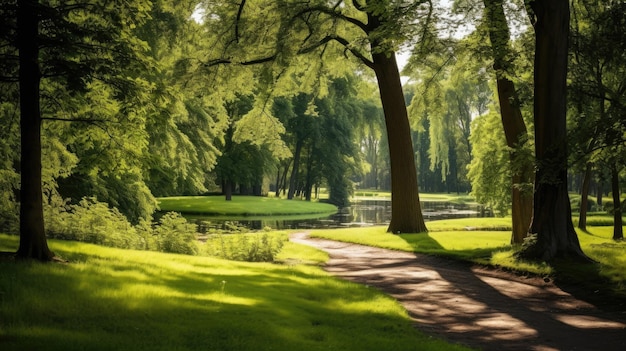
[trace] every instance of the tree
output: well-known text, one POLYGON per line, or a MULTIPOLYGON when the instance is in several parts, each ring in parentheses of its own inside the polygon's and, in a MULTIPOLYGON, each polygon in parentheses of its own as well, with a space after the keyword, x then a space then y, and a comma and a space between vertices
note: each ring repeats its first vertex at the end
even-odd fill
POLYGON ((215 166, 219 151, 215 146, 215 140, 220 140, 229 123, 224 101, 235 101, 234 93, 225 93, 226 87, 222 87, 211 79, 199 74, 190 74, 186 73, 187 59, 196 56, 210 38, 204 32, 201 24, 191 19, 197 2, 193 0, 183 1, 158 1, 153 3, 150 13, 150 19, 136 30, 137 36, 148 44, 150 58, 155 62, 155 68, 141 72, 141 76, 152 84, 149 100, 145 105, 146 124, 145 129, 149 138, 148 151, 144 157, 147 176, 145 182, 155 196, 186 195, 204 193, 213 185, 213 174, 209 172, 215 166))
POLYGON ((416 87, 416 93, 411 100, 409 108, 413 129, 422 132, 426 130, 424 119, 428 119, 428 128, 430 171, 440 170, 441 180, 446 183, 446 191, 470 191, 465 171, 471 161, 472 149, 470 142, 470 123, 472 119, 485 113, 492 94, 489 88, 486 73, 481 61, 473 60, 468 39, 459 40, 440 40, 432 46, 425 56, 413 56, 412 61, 406 71, 410 71, 411 77, 421 87, 416 87))
POLYGON ((513 57, 509 42, 510 36, 502 0, 483 0, 485 8, 485 19, 487 24, 493 56, 493 68, 495 72, 501 117, 507 144, 510 149, 509 155, 512 172, 511 182, 512 218, 512 235, 511 242, 520 244, 526 236, 530 225, 532 214, 532 197, 528 187, 532 183, 533 165, 524 155, 524 145, 528 138, 526 126, 520 108, 520 103, 513 80, 515 73, 512 63, 513 57))
MULTIPOLYGON (((254 2, 254 15, 246 8, 251 2, 242 1, 236 8, 227 9, 212 3, 206 3, 207 17, 217 23, 219 28, 232 27, 232 34, 222 36, 221 57, 207 61, 208 66, 229 63, 237 63, 242 66, 272 62, 278 65, 288 63, 303 55, 316 58, 315 68, 329 69, 319 57, 350 55, 374 71, 377 80, 386 123, 390 155, 392 192, 392 218, 388 230, 393 233, 408 232, 423 232, 427 230, 421 212, 410 129, 394 50, 410 39, 420 38, 424 32, 421 28, 430 28, 433 17, 433 9, 430 2, 424 1, 403 2, 373 1, 366 2, 356 0, 349 2, 340 1, 330 6, 326 1, 300 2, 284 2, 278 9, 264 2, 254 2), (227 18, 228 24, 219 21, 227 18), (270 17, 280 15, 280 20, 270 17), (251 51, 257 56, 249 56, 251 51)), ((268 73, 270 82, 291 77, 284 69, 279 69, 275 66, 268 73)), ((303 85, 311 87, 311 80, 303 80, 303 85)), ((307 72, 315 71, 311 66, 307 72)))
POLYGON ((468 176, 472 183, 472 196, 480 203, 490 208, 496 213, 504 215, 511 209, 512 194, 510 190, 511 173, 509 151, 502 128, 502 119, 495 104, 488 114, 475 118, 472 122, 472 132, 470 138, 472 145, 473 158, 469 166, 468 176))
MULTIPOLYGON (((587 198, 593 163, 604 160, 611 172, 620 171, 613 166, 622 164, 622 159, 626 121, 624 123, 626 79, 623 68, 626 46, 623 33, 626 28, 626 3, 622 2, 605 1, 599 2, 581 0, 574 2, 572 27, 573 39, 573 51, 570 75, 573 96, 571 105, 573 110, 572 131, 573 160, 586 162, 581 199, 581 207, 579 227, 585 230, 586 220, 587 198)), ((621 215, 615 218, 615 237, 621 237, 621 215)), ((619 178, 612 177, 613 192, 619 193, 619 178)))
POLYGON ((520 253, 520 257, 551 261, 558 257, 568 257, 587 259, 580 246, 571 218, 571 209, 567 189, 566 86, 568 55, 569 13, 569 0, 544 0, 531 2, 532 13, 535 17, 535 37, 536 45, 534 78, 535 84, 534 122, 535 128, 535 149, 537 166, 533 199, 533 216, 530 233, 536 235, 536 241, 520 253))
POLYGON ((21 154, 20 173, 21 177, 20 206, 20 244, 16 255, 21 258, 31 258, 43 261, 50 261, 55 256, 48 247, 44 229, 41 172, 41 123, 39 87, 40 83, 39 50, 38 32, 39 22, 39 4, 35 1, 22 0, 18 2, 17 15, 17 39, 19 55, 20 116, 21 146, 21 154))
MULTIPOLYGON (((55 256, 48 248, 44 229, 42 183, 42 133, 41 90, 42 78, 63 86, 68 91, 82 93, 88 90, 88 85, 96 79, 105 82, 114 88, 119 96, 132 96, 133 77, 117 75, 122 67, 132 66, 133 58, 141 51, 127 30, 144 19, 146 6, 142 0, 130 4, 125 2, 107 3, 106 7, 96 2, 50 4, 44 1, 21 0, 16 3, 2 3, 2 15, 9 30, 7 36, 3 36, 3 47, 14 47, 18 52, 8 52, 5 56, 2 72, 17 73, 16 79, 19 83, 21 142, 20 169, 20 244, 16 257, 49 261, 55 256), (12 64, 20 68, 11 69, 12 64)), ((46 120, 67 120, 59 117, 45 117, 46 120)), ((13 79, 3 75, 4 81, 13 79)))

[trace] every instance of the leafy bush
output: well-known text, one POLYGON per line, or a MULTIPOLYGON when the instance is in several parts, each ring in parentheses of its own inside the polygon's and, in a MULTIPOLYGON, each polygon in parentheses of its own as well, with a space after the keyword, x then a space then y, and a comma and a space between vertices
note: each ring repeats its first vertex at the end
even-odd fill
POLYGON ((74 205, 58 200, 52 204, 45 206, 44 213, 48 237, 92 243, 112 247, 138 249, 146 247, 134 227, 129 223, 125 216, 115 208, 111 208, 105 203, 99 202, 94 198, 83 198, 79 203, 74 205))
POLYGON ((166 214, 159 220, 159 224, 153 230, 153 235, 155 239, 157 251, 175 253, 194 255, 199 251, 196 242, 196 225, 190 223, 178 213, 171 212, 166 214))
POLYGON ((251 234, 215 234, 209 235, 206 242, 203 247, 205 254, 231 260, 254 262, 272 262, 280 250, 287 239, 286 235, 282 234, 271 235, 267 233, 253 233, 251 234))
POLYGON ((19 230, 19 210, 18 205, 15 200, 15 190, 19 181, 19 175, 12 170, 8 170, 0 169, 0 231, 8 233, 17 233, 19 230))
MULTIPOLYGON (((198 254, 200 250, 198 239, 198 225, 189 222, 179 213, 171 212, 163 215, 156 224, 142 218, 134 227, 121 212, 94 198, 84 198, 77 204, 72 204, 53 196, 51 200, 44 208, 45 223, 48 237, 53 238, 86 242, 112 247, 194 255, 198 254)), ((202 247, 203 254, 232 260, 254 262, 272 262, 288 238, 284 233, 269 233, 270 228, 264 228, 265 233, 254 233, 244 234, 240 232, 243 228, 237 222, 227 223, 224 229, 239 234, 210 233, 207 237, 207 241, 202 247)))
POLYGON ((158 224, 153 226, 148 220, 142 220, 134 227, 123 214, 116 208, 110 208, 107 203, 100 202, 93 198, 84 198, 77 204, 73 205, 54 197, 50 204, 46 205, 44 209, 45 222, 48 237, 53 238, 86 242, 113 247, 131 249, 150 250, 193 255, 197 253, 196 234, 196 225, 188 223, 186 219, 177 213, 168 213, 161 218, 158 224))
MULTIPOLYGON (((581 198, 580 196, 571 196, 570 198, 571 208, 573 212, 579 212, 580 210, 581 198)), ((596 200, 590 197, 588 197, 587 204, 587 211, 591 211, 595 209, 597 207, 596 200)))

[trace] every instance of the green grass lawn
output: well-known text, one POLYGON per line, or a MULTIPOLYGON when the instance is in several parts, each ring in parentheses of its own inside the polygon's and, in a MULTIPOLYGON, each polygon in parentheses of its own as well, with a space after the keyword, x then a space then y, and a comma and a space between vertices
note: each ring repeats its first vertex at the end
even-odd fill
MULTIPOLYGON (((420 201, 437 202, 449 202, 457 204, 466 203, 475 203, 474 198, 467 194, 459 194, 461 195, 444 193, 420 193, 420 201)), ((369 189, 357 189, 354 193, 354 198, 362 200, 391 199, 391 191, 385 191, 369 189)))
POLYGON ((327 203, 304 201, 295 199, 289 200, 271 197, 243 196, 233 196, 231 201, 226 201, 224 196, 181 196, 177 197, 158 198, 160 210, 165 211, 172 211, 187 214, 222 216, 264 216, 297 215, 311 214, 330 215, 338 210, 335 206, 327 203))
POLYGON ((612 226, 589 227, 587 232, 577 231, 583 251, 600 264, 590 265, 555 264, 551 266, 546 263, 534 263, 515 260, 513 256, 514 249, 510 244, 510 230, 490 230, 499 227, 508 219, 496 218, 480 218, 478 219, 465 219, 445 220, 428 222, 429 233, 395 235, 386 233, 386 226, 377 226, 365 228, 352 228, 333 230, 313 230, 311 236, 386 248, 435 255, 501 267, 520 272, 561 277, 571 282, 586 284, 595 289, 600 285, 605 284, 618 295, 626 296, 626 254, 626 242, 616 242, 612 240, 612 226))
MULTIPOLYGON (((415 330, 406 312, 396 301, 374 289, 333 278, 317 266, 302 263, 318 263, 327 260, 327 255, 308 247, 287 242, 280 257, 284 264, 236 262, 204 257, 115 249, 75 242, 49 240, 51 249, 71 262, 67 264, 27 262, 0 260, 0 350, 168 350, 390 350, 466 350, 424 335, 415 330)), ((0 251, 15 251, 19 239, 15 236, 0 235, 0 251)))

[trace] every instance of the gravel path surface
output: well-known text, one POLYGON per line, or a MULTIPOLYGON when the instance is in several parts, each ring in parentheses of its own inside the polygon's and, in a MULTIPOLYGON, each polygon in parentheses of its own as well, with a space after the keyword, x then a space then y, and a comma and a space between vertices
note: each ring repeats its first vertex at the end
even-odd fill
POLYGON ((451 341, 486 350, 581 350, 626 351, 626 313, 618 311, 603 311, 589 303, 576 298, 562 290, 551 282, 537 277, 525 278, 510 273, 429 256, 320 239, 309 238, 306 232, 291 235, 291 241, 319 248, 330 254, 330 259, 325 266, 326 271, 345 279, 375 287, 397 299, 408 311, 418 329, 451 341))

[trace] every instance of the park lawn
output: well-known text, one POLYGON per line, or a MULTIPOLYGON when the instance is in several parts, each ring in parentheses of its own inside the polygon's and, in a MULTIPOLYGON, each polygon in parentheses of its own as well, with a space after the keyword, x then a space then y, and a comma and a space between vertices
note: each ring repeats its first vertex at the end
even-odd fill
MULTIPOLYGON (((315 265, 306 265, 301 262, 323 262, 328 258, 318 250, 288 242, 280 256, 284 264, 235 262, 212 258, 117 249, 76 242, 49 240, 50 248, 71 263, 17 262, 5 259, 0 261, 0 350, 151 350, 449 350, 468 350, 430 337, 415 330, 406 312, 396 301, 374 289, 334 278, 315 265)), ((18 237, 0 234, 0 251, 15 251, 18 237)))
MULTIPOLYGON (((425 202, 448 202, 456 204, 476 203, 474 198, 467 194, 463 194, 433 193, 420 193, 420 201, 425 202)), ((359 189, 354 191, 354 198, 358 200, 373 200, 381 199, 391 200, 391 191, 385 191, 369 189, 359 189)))
POLYGON ((595 289, 607 282, 613 292, 622 296, 626 296, 626 260, 626 242, 616 242, 612 240, 612 226, 589 227, 587 232, 577 230, 582 249, 591 258, 599 263, 598 265, 588 265, 554 264, 527 262, 514 259, 513 255, 515 250, 510 244, 510 230, 484 230, 492 226, 497 228, 503 220, 498 218, 444 220, 428 222, 429 233, 423 233, 394 235, 386 232, 386 226, 378 226, 363 228, 352 228, 333 230, 313 230, 310 236, 392 249, 440 256, 504 268, 519 272, 526 272, 531 274, 556 276, 580 284, 587 284, 595 289), (477 225, 477 221, 484 221, 482 225, 477 225), (467 227, 474 230, 462 230, 467 227))
POLYGON ((233 196, 231 201, 226 201, 224 196, 182 196, 174 197, 158 198, 159 207, 161 211, 171 211, 186 214, 221 216, 268 216, 286 215, 323 214, 329 215, 336 212, 337 208, 333 205, 326 203, 309 201, 293 200, 288 200, 272 197, 244 196, 233 196))

